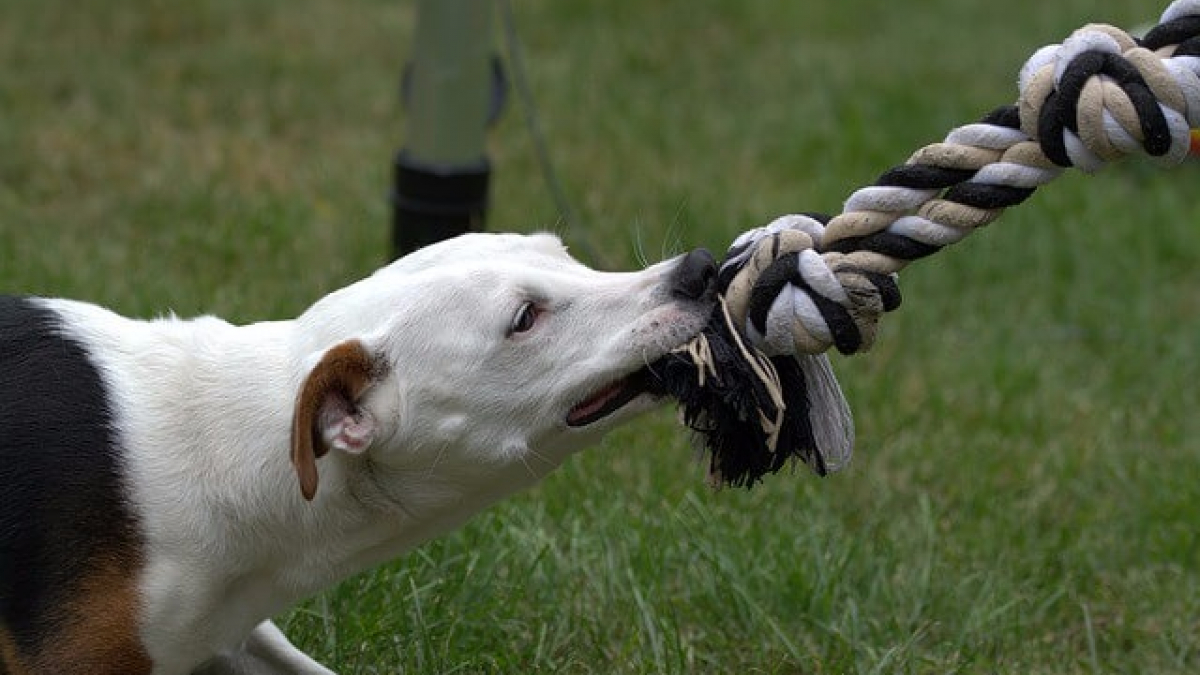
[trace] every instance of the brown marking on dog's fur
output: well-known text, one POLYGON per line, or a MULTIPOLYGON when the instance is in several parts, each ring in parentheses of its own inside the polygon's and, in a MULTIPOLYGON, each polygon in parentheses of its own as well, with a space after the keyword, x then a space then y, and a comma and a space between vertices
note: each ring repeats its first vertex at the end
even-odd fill
POLYGON ((291 459, 297 474, 302 494, 306 500, 312 500, 318 485, 316 459, 325 455, 328 450, 322 437, 318 422, 322 407, 328 405, 331 398, 351 409, 372 380, 380 375, 378 365, 359 340, 348 340, 329 349, 305 379, 296 398, 291 436, 291 459))
MULTIPOLYGON (((134 574, 139 566, 130 564, 128 558, 114 556, 98 563, 90 575, 81 579, 71 596, 71 601, 58 609, 58 629, 42 641, 38 653, 27 656, 27 675, 149 675, 153 665, 139 638, 139 599, 134 574)), ((18 669, 11 675, 24 675, 18 669)))
POLYGON ((22 663, 16 644, 6 627, 0 624, 0 675, 30 675, 22 663))

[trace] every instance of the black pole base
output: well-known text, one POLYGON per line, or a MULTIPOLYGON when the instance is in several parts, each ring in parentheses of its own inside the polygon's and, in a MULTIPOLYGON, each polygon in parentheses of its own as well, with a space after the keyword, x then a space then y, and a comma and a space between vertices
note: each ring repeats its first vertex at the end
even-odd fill
POLYGON ((415 159, 405 150, 401 150, 394 159, 394 187, 391 197, 393 208, 393 258, 398 258, 432 243, 472 231, 482 231, 488 203, 488 189, 491 171, 490 163, 485 156, 473 163, 454 166, 437 166, 423 163, 415 159))

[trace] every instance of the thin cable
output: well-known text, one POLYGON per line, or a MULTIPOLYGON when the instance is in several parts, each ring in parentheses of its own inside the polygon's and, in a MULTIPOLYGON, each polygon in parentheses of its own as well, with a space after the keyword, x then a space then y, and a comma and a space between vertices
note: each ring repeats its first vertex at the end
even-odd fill
POLYGON ((515 15, 510 0, 496 0, 502 17, 507 57, 512 74, 512 80, 521 104, 527 129, 533 145, 535 156, 547 188, 563 225, 564 231, 591 263, 611 262, 604 258, 593 244, 587 231, 571 204, 550 154, 549 146, 542 126, 538 109, 528 80, 520 38, 517 29, 515 15))

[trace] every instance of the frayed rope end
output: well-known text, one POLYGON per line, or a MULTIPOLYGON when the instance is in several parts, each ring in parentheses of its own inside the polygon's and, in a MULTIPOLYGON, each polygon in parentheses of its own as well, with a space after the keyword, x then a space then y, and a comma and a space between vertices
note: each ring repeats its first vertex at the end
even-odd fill
POLYGON ((803 462, 820 476, 839 469, 848 461, 853 445, 853 426, 848 407, 824 356, 782 356, 770 358, 746 342, 733 323, 722 298, 704 330, 688 344, 654 363, 650 369, 664 390, 678 401, 683 423, 695 432, 698 441, 709 454, 710 477, 715 484, 751 488, 766 475, 776 473, 795 460, 803 462))

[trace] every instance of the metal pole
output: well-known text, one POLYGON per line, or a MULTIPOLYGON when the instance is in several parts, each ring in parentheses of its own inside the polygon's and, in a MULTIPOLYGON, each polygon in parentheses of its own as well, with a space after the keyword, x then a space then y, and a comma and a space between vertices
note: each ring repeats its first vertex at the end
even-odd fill
POLYGON ((485 148, 486 127, 498 111, 503 90, 503 78, 493 52, 491 0, 419 0, 413 56, 404 76, 403 91, 408 113, 405 145, 394 158, 393 221, 393 254, 397 257, 439 240, 482 228, 487 205, 490 167, 485 148))

